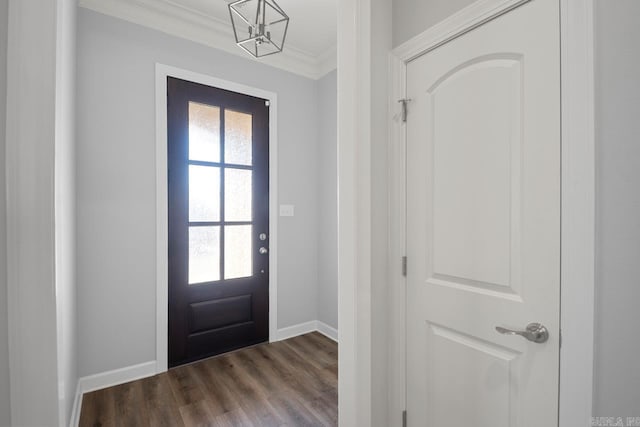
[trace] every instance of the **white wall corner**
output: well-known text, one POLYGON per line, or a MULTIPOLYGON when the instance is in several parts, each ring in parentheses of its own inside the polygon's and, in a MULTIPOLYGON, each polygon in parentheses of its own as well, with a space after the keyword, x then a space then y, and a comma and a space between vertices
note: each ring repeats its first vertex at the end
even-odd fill
POLYGON ((339 424, 346 426, 360 426, 371 425, 371 406, 372 402, 371 383, 371 336, 372 332, 371 305, 371 133, 371 0, 340 0, 338 8, 338 185, 338 257, 339 333, 339 424))
POLYGON ((81 391, 81 383, 79 378, 76 388, 74 400, 72 410, 69 421, 69 427, 77 427, 79 426, 82 404, 83 398, 83 394, 81 391))
POLYGON ((6 272, 7 276, 8 336, 11 407, 11 422, 15 425, 52 425, 60 420, 57 324, 55 228, 56 224, 55 209, 54 173, 56 121, 57 60, 56 29, 59 22, 56 2, 26 2, 19 0, 10 0, 8 7, 7 80, 6 106, 6 141, 5 151, 7 228, 6 232, 7 256, 6 272), (35 116, 38 126, 32 125, 35 116))
POLYGON ((277 334, 277 340, 279 341, 284 340, 316 331, 317 329, 317 320, 302 323, 288 327, 278 329, 277 334))
POLYGON ((316 78, 319 79, 323 77, 329 73, 337 69, 337 47, 333 47, 321 55, 317 59, 317 73, 316 78))
POLYGON ((80 378, 78 383, 78 387, 81 394, 90 392, 122 384, 132 381, 156 375, 156 360, 147 362, 123 368, 113 370, 80 378))
POLYGON ((338 330, 319 320, 313 320, 284 328, 278 329, 277 336, 277 341, 280 341, 292 338, 309 333, 317 332, 327 337, 336 342, 338 342, 338 330))
POLYGON ((92 375, 79 378, 70 419, 70 427, 77 427, 80 419, 83 396, 86 393, 122 384, 156 375, 156 369, 157 363, 155 360, 127 367, 92 375))
POLYGON ((592 415, 594 375, 595 245, 595 147, 594 8, 594 0, 561 0, 561 38, 562 138, 562 216, 561 317, 562 345, 560 355, 560 393, 559 425, 563 427, 580 427, 589 424, 592 415))
POLYGON ((323 335, 336 342, 337 344, 338 340, 338 330, 321 321, 317 321, 317 331, 323 335))
MULTIPOLYGON (((389 164, 389 210, 390 214, 389 237, 389 254, 388 264, 399 266, 398 261, 406 255, 406 182, 403 178, 406 167, 406 127, 401 118, 402 113, 398 100, 406 97, 406 63, 392 52, 389 56, 389 97, 388 102, 391 119, 389 130, 388 160, 389 164)), ((406 364, 405 351, 406 347, 405 324, 406 280, 400 268, 390 268, 388 272, 389 294, 388 304, 389 308, 388 385, 388 424, 393 425, 406 407, 406 364)))

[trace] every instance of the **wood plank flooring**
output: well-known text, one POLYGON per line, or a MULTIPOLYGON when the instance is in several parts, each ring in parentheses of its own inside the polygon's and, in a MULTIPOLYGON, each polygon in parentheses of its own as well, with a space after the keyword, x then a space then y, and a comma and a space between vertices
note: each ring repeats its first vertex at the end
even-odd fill
POLYGON ((315 332, 280 342, 259 345, 172 369, 163 374, 86 394, 83 399, 79 426, 94 427, 129 426, 133 427, 252 426, 292 426, 338 426, 338 409, 337 344, 319 333, 315 332))

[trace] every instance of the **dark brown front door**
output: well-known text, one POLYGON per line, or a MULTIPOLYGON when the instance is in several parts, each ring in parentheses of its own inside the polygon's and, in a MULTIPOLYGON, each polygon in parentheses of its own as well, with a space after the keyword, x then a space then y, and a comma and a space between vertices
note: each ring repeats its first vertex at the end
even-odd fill
POLYGON ((169 365, 174 366, 268 340, 269 204, 269 110, 266 100, 168 77, 168 149, 169 255, 169 365))

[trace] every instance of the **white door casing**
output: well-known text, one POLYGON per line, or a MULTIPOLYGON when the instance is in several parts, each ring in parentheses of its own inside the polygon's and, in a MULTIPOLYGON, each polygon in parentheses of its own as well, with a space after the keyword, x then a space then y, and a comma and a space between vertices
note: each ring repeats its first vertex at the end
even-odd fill
POLYGON ((559 5, 553 0, 533 0, 411 61, 407 67, 407 98, 411 99, 407 127, 407 254, 409 261, 407 284, 407 408, 409 425, 445 426, 472 425, 480 427, 557 426, 558 403, 560 276, 560 75, 559 5), (521 330, 530 322, 542 322, 550 331, 549 341, 541 345, 516 336, 502 336, 495 331, 495 325, 521 330))
POLYGON ((269 342, 277 341, 277 278, 278 234, 277 230, 278 220, 278 164, 277 159, 278 149, 278 101, 276 93, 230 81, 164 64, 156 63, 155 73, 156 97, 156 241, 156 373, 166 372, 168 368, 168 230, 167 129, 167 77, 172 77, 265 99, 270 102, 269 121, 269 139, 270 143, 269 164, 269 248, 270 253, 269 266, 269 342))

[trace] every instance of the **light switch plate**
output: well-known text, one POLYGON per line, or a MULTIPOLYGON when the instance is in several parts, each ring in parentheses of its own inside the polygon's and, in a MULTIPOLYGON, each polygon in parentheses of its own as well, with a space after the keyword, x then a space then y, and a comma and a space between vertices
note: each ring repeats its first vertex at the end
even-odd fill
POLYGON ((281 218, 282 217, 293 217, 294 215, 294 205, 280 205, 280 209, 279 209, 281 218))

